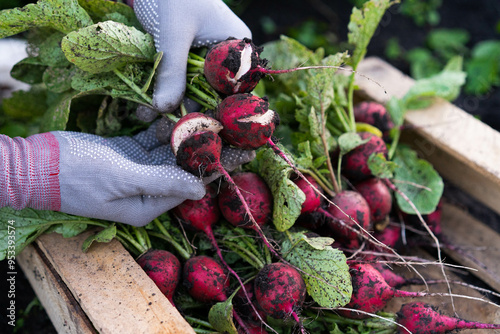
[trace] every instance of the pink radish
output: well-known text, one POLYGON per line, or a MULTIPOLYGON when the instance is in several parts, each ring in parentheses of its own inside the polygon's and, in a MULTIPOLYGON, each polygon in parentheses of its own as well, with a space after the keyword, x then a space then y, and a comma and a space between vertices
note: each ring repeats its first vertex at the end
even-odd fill
POLYGON ((392 195, 389 189, 382 180, 375 178, 371 178, 356 184, 355 189, 364 197, 368 204, 370 208, 372 222, 375 223, 384 221, 388 216, 392 208, 392 195))
POLYGON ((225 301, 227 298, 226 293, 229 288, 229 279, 222 266, 212 258, 207 256, 197 256, 188 260, 185 264, 183 270, 183 283, 186 287, 190 295, 197 300, 203 302, 218 302, 225 301))
POLYGON ((392 121, 388 112, 384 105, 376 102, 370 101, 365 101, 358 104, 354 107, 354 116, 356 121, 369 124, 374 126, 380 130, 385 135, 394 127, 394 123, 392 121))
POLYGON ((302 206, 301 210, 301 214, 312 213, 319 209, 321 202, 321 196, 322 192, 320 186, 312 176, 308 175, 304 175, 305 179, 301 178, 295 179, 293 182, 298 186, 300 190, 304 192, 306 198, 302 206), (319 190, 319 193, 314 190, 314 188, 319 190))
POLYGON ((361 180, 373 176, 368 166, 368 160, 371 155, 380 153, 387 157, 388 150, 386 144, 380 137, 368 132, 360 132, 359 135, 362 139, 368 139, 368 142, 361 145, 346 154, 343 159, 343 174, 348 178, 352 180, 361 180))
MULTIPOLYGON (((373 233, 373 236, 379 241, 383 244, 391 248, 395 248, 396 247, 400 244, 401 240, 401 226, 399 225, 393 224, 395 225, 389 225, 385 227, 382 231, 380 231, 373 233)), ((380 247, 375 247, 378 248, 380 247)))
POLYGON ((279 115, 274 111, 269 109, 269 104, 266 98, 262 98, 249 94, 235 94, 227 97, 218 105, 215 116, 221 123, 223 128, 220 133, 221 137, 231 145, 243 149, 255 149, 260 147, 268 142, 279 122, 279 115))
POLYGON ((250 39, 246 38, 241 40, 237 39, 230 39, 214 45, 207 53, 204 64, 204 74, 207 80, 212 87, 219 92, 226 95, 241 93, 249 93, 255 88, 259 81, 264 75, 289 73, 300 70, 327 68, 341 68, 338 66, 312 66, 278 70, 267 69, 268 61, 259 57, 264 48, 255 46, 250 39))
MULTIPOLYGON (((246 288, 238 274, 227 264, 222 255, 220 248, 214 235, 212 226, 219 221, 221 214, 218 204, 217 193, 213 186, 209 185, 206 185, 206 194, 201 200, 187 200, 182 203, 173 209, 173 213, 185 223, 196 230, 204 232, 214 247, 219 258, 222 263, 226 268, 237 280, 242 288, 241 290, 248 303, 251 303, 251 297, 248 293, 246 288)), ((254 307, 252 312, 257 313, 257 311, 254 307)))
POLYGON ((137 263, 141 266, 146 273, 155 283, 163 294, 168 298, 172 305, 174 305, 173 299, 174 293, 181 277, 181 264, 177 257, 173 254, 164 250, 151 249, 143 254, 137 259, 137 263))
POLYGON ((255 280, 255 294, 258 305, 269 315, 274 318, 280 319, 284 319, 291 316, 300 324, 300 320, 296 312, 300 309, 304 301, 306 293, 306 285, 299 272, 291 266, 283 263, 273 263, 267 265, 259 271, 255 280))
POLYGON ((465 320, 458 318, 446 316, 437 311, 430 305, 420 302, 415 302, 402 305, 401 309, 395 314, 397 315, 396 320, 398 324, 404 326, 404 328, 398 326, 397 333, 408 333, 407 329, 414 334, 427 334, 431 333, 436 334, 446 333, 462 329, 500 329, 500 324, 488 324, 465 320))
MULTIPOLYGON (((443 294, 436 293, 412 292, 396 289, 390 286, 385 280, 382 274, 373 266, 369 264, 350 264, 350 272, 352 280, 353 291, 350 302, 345 307, 365 312, 372 314, 381 311, 392 298, 409 297, 442 296, 443 294)), ((361 319, 368 317, 369 315, 360 313, 353 311, 339 310, 344 316, 352 318, 361 319)))
MULTIPOLYGON (((189 294, 196 300, 207 303, 222 302, 227 300, 227 292, 229 288, 229 279, 221 265, 211 257, 201 255, 189 259, 185 264, 183 270, 183 284, 187 289, 189 294)), ((246 325, 236 312, 234 310, 232 314, 242 328, 246 330, 246 325)))
POLYGON ((354 248, 359 246, 359 235, 365 233, 360 230, 359 225, 365 230, 369 230, 371 226, 370 214, 371 215, 369 206, 365 199, 357 192, 349 190, 344 190, 334 196, 332 202, 336 205, 330 205, 327 209, 322 211, 331 219, 327 223, 332 233, 342 239, 348 247, 354 248))
POLYGON ((227 184, 223 185, 218 196, 218 204, 224 218, 234 226, 256 229, 250 220, 240 198, 236 194, 235 190, 239 188, 258 226, 262 226, 271 219, 273 198, 270 190, 266 183, 258 174, 250 172, 241 172, 232 175, 234 186, 227 184))

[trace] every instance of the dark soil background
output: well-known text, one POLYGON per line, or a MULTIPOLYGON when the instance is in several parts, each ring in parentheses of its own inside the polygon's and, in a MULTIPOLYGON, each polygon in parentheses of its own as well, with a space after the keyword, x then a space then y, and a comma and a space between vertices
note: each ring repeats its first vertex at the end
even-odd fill
MULTIPOLYGON (((291 29, 299 27, 303 22, 312 19, 327 26, 325 33, 341 41, 347 40, 347 25, 352 6, 350 1, 306 0, 235 0, 236 4, 244 5, 244 9, 235 7, 241 17, 252 30, 254 40, 258 45, 276 39, 281 34, 287 34, 291 29), (265 31, 263 22, 267 20, 273 22, 274 28, 273 32, 265 31)), ((436 27, 457 28, 465 28, 470 34, 470 46, 482 40, 499 38, 495 28, 500 19, 500 0, 445 0, 439 10, 441 17, 440 24, 436 27)), ((388 11, 370 45, 367 56, 378 56, 385 59, 385 48, 389 39, 397 37, 403 49, 410 49, 424 45, 426 36, 431 27, 419 27, 410 19, 402 15, 396 6, 388 11)), ((16 280, 16 300, 17 316, 23 323, 16 328, 16 333, 52 334, 56 332, 42 308, 34 306, 28 315, 23 315, 27 307, 35 298, 33 291, 19 268, 16 280)), ((455 101, 456 105, 470 113, 476 115, 486 123, 500 131, 500 89, 496 88, 484 97, 462 95, 455 101)), ((465 208, 473 215, 500 231, 500 220, 499 216, 472 200, 468 196, 450 185, 446 185, 445 195, 448 199, 465 208)), ((0 333, 11 333, 13 329, 7 325, 5 315, 0 314, 0 333)), ((5 301, 7 294, 6 279, 2 279, 0 301, 5 301)), ((395 66, 407 74, 409 70, 408 64, 403 62, 393 62, 395 66)), ((5 261, 0 262, 2 274, 7 272, 5 261)), ((1 309, 5 312, 3 305, 1 309)))

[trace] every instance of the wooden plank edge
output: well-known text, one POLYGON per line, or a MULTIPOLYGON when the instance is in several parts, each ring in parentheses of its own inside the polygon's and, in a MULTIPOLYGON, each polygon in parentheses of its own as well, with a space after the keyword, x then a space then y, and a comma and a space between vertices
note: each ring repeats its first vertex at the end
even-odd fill
MULTIPOLYGON (((500 214, 500 147, 500 133, 475 118, 459 108, 445 101, 440 101, 424 110, 413 110, 408 112, 405 119, 406 123, 413 128, 413 135, 406 138, 408 142, 422 154, 424 158, 431 162, 443 176, 458 187, 483 203, 496 212, 500 214)), ((415 81, 379 58, 372 57, 364 60, 358 68, 358 72, 371 80, 360 77, 356 82, 359 88, 357 94, 363 98, 385 103, 392 97, 402 98, 415 81)))
POLYGON ((109 243, 94 243, 87 253, 82 252, 81 245, 88 236, 97 231, 86 231, 78 236, 71 238, 64 238, 60 235, 55 233, 43 235, 35 241, 58 273, 82 308, 98 332, 102 334, 142 334, 155 334, 194 333, 193 329, 170 303, 154 283, 119 242, 115 239, 109 243))
POLYGON ((28 246, 18 255, 16 259, 45 310, 58 333, 79 334, 93 334, 97 333, 86 315, 61 278, 36 244, 33 244, 28 246))
POLYGON ((450 249, 443 249, 444 253, 455 261, 467 267, 476 269, 470 272, 487 284, 494 290, 500 293, 500 268, 497 261, 500 257, 500 235, 495 231, 463 210, 455 206, 444 203, 442 210, 442 226, 443 234, 452 245, 458 247, 458 251, 450 249))

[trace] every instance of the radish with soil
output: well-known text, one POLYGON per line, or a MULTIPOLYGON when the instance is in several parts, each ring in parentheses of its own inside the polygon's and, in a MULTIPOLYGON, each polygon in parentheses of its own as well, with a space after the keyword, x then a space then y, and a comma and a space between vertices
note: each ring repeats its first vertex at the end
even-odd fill
POLYGON ((382 180, 375 178, 370 178, 361 182, 360 182, 355 185, 355 189, 364 197, 367 202, 369 206, 371 215, 371 219, 374 224, 385 221, 392 209, 392 195, 389 189, 382 180))
POLYGON ((268 61, 259 57, 264 48, 256 46, 249 38, 243 39, 229 39, 212 46, 207 53, 203 67, 204 74, 207 80, 212 87, 219 92, 226 95, 241 93, 249 93, 256 87, 260 79, 266 75, 288 73, 300 70, 327 68, 341 68, 336 66, 311 66, 280 70, 272 70, 267 68, 268 61))
POLYGON ((387 110, 384 105, 373 101, 364 101, 356 105, 353 110, 354 116, 356 121, 369 124, 379 129, 384 135, 385 138, 393 127, 394 129, 394 123, 393 123, 387 110))
POLYGON ((305 299, 306 291, 306 286, 304 281, 299 272, 291 266, 283 263, 270 263, 260 270, 255 279, 255 286, 254 286, 256 298, 258 305, 270 316, 277 319, 285 319, 290 316, 301 325, 300 319, 296 313, 302 306, 305 299))
POLYGON ((181 263, 175 255, 165 250, 151 249, 139 257, 136 261, 146 273, 155 283, 163 294, 168 298, 172 305, 174 305, 173 296, 181 277, 181 263))
POLYGON ((372 176, 372 173, 368 166, 368 160, 372 154, 382 154, 387 158, 388 151, 385 143, 380 137, 368 132, 360 132, 359 135, 363 140, 367 139, 368 141, 347 153, 343 158, 343 163, 342 170, 344 175, 352 181, 358 181, 366 179, 372 176))
MULTIPOLYGON (((189 294, 196 300, 207 303, 219 302, 223 302, 227 300, 227 292, 229 288, 229 278, 224 271, 223 267, 211 257, 201 255, 191 258, 185 264, 183 270, 183 284, 187 289, 189 294)), ((233 309, 233 315, 240 326, 244 329, 246 329, 246 325, 236 312, 233 309)))
POLYGON ((398 324, 403 326, 406 328, 398 327, 398 333, 408 333, 407 329, 414 334, 426 334, 430 333, 437 334, 446 333, 463 329, 500 329, 500 324, 488 324, 465 320, 458 318, 446 316, 437 311, 430 305, 420 302, 415 302, 402 305, 401 309, 396 314, 396 320, 398 324))

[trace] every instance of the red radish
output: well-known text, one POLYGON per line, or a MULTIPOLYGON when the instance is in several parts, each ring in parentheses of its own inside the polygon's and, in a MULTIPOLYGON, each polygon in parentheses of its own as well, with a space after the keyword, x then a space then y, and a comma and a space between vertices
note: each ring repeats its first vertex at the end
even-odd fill
MULTIPOLYGON (((221 265, 211 257, 201 255, 189 259, 185 264, 183 270, 183 282, 187 289, 189 294, 195 299, 199 301, 208 303, 217 302, 222 302, 228 299, 226 293, 229 288, 229 279, 221 265)), ((246 325, 236 312, 233 310, 233 315, 240 326, 244 329, 246 329, 246 325)))
MULTIPOLYGON (((204 232, 214 247, 219 258, 222 263, 226 268, 238 281, 242 288, 240 291, 246 298, 247 302, 251 303, 251 295, 248 294, 247 290, 238 274, 227 264, 222 255, 220 248, 214 235, 212 226, 219 221, 221 215, 218 205, 217 193, 213 186, 209 185, 206 185, 206 194, 201 200, 187 200, 182 203, 173 209, 173 213, 182 220, 182 221, 196 230, 204 232)), ((253 307, 255 315, 258 311, 253 307)))
POLYGON ((300 324, 300 320, 296 312, 300 309, 304 301, 306 293, 306 285, 299 272, 291 266, 283 263, 272 263, 265 266, 259 272, 255 280, 255 292, 257 303, 269 316, 279 319, 283 319, 291 316, 300 324))
MULTIPOLYGON (((437 206, 435 211, 429 214, 421 216, 428 226, 431 231, 437 236, 441 236, 442 232, 441 222, 442 210, 442 201, 440 201, 437 206)), ((417 228, 420 230, 424 229, 421 222, 416 215, 412 215, 403 213, 402 215, 405 222, 412 226, 417 228)))
POLYGON ((500 329, 500 324, 488 324, 464 320, 459 318, 451 317, 442 314, 429 305, 421 302, 415 302, 402 305, 401 309, 396 314, 396 320, 398 324, 404 326, 405 328, 398 326, 397 333, 408 333, 407 329, 414 334, 426 334, 430 333, 437 334, 446 333, 463 329, 500 329))
POLYGON ((343 159, 343 174, 348 178, 352 180, 361 180, 373 176, 368 166, 368 160, 371 155, 380 153, 387 157, 388 150, 386 144, 380 137, 368 132, 360 132, 359 135, 362 139, 368 139, 368 142, 361 145, 346 154, 343 159))
POLYGON ((392 121, 388 112, 384 105, 376 102, 370 101, 365 101, 358 104, 354 107, 354 112, 355 120, 358 122, 366 123, 374 126, 386 134, 394 127, 394 123, 392 121))
POLYGON ((198 176, 209 176, 215 172, 220 172, 223 168, 220 161, 220 158, 222 150, 222 140, 216 133, 209 131, 194 134, 187 138, 180 144, 176 157, 177 164, 187 171, 198 176))
POLYGON ((325 210, 320 211, 326 214, 330 219, 327 223, 331 231, 340 238, 342 238, 346 243, 348 247, 355 247, 359 246, 359 235, 365 233, 359 229, 360 225, 364 230, 368 230, 371 228, 370 211, 369 205, 363 197, 357 192, 349 190, 344 190, 334 196, 332 202, 336 205, 331 205, 325 210))
POLYGON ((341 68, 337 66, 313 66, 279 70, 273 70, 266 68, 268 61, 259 57, 264 48, 255 46, 250 39, 246 38, 241 40, 237 39, 229 39, 213 46, 208 52, 205 59, 204 68, 204 73, 207 80, 212 87, 221 93, 228 95, 240 93, 249 93, 255 88, 261 78, 267 74, 279 74, 288 73, 300 70, 326 68, 341 68))
POLYGON ((356 190, 364 197, 368 204, 370 208, 372 222, 375 223, 384 221, 388 216, 392 208, 392 196, 390 191, 383 181, 377 178, 370 178, 355 185, 356 190))
POLYGON ((274 111, 269 109, 269 104, 266 98, 262 98, 249 94, 235 94, 227 97, 218 105, 215 116, 217 120, 221 122, 223 128, 220 133, 220 136, 231 145, 243 149, 255 149, 260 147, 267 143, 279 122, 279 115, 274 111))
POLYGON ((259 54, 263 51, 263 47, 256 47, 249 38, 242 39, 244 40, 231 39, 221 42, 213 46, 208 52, 205 58, 204 73, 207 80, 213 88, 222 93, 228 95, 243 92, 249 92, 253 90, 260 80, 265 74, 258 71, 250 71, 256 68, 267 66, 267 60, 259 58, 259 54))
MULTIPOLYGON (((353 290, 350 301, 345 307, 365 312, 372 314, 381 311, 392 298, 407 297, 442 296, 443 294, 436 293, 414 292, 399 290, 392 287, 386 282, 382 274, 373 266, 369 264, 351 264, 350 268, 353 290)), ((370 316, 369 315, 360 313, 353 311, 339 310, 344 316, 357 319, 362 319, 370 316)))
POLYGON ((183 270, 183 283, 186 287, 190 295, 195 299, 202 302, 218 302, 225 301, 227 298, 226 293, 229 287, 229 279, 222 266, 212 258, 207 256, 197 256, 188 260, 185 264, 183 270))
POLYGON ((300 190, 304 192, 306 198, 303 204, 302 203, 301 214, 311 213, 315 211, 320 207, 321 203, 321 187, 312 176, 308 175, 304 175, 305 179, 302 178, 296 179, 293 182, 298 186, 300 190), (316 189, 320 190, 320 193, 316 192, 312 187, 316 188, 316 189))
MULTIPOLYGON (((380 231, 373 233, 373 236, 379 241, 383 244, 391 248, 394 248, 398 246, 401 240, 401 227, 400 225, 392 224, 394 225, 389 225, 385 227, 382 231, 380 231)), ((378 248, 380 247, 375 247, 378 248)))
POLYGON ((174 305, 173 299, 174 293, 181 277, 181 263, 175 255, 169 252, 164 250, 151 249, 140 256, 137 260, 137 262, 143 269, 146 273, 155 283, 163 294, 168 298, 172 305, 174 305))
POLYGON ((184 116, 176 123, 171 135, 170 143, 171 143, 172 152, 177 156, 178 149, 181 143, 187 138, 196 133, 210 131, 215 133, 219 133, 223 127, 221 123, 214 119, 202 113, 197 112, 193 112, 188 114, 184 116))
POLYGON ((271 219, 273 198, 270 190, 266 183, 258 174, 250 172, 242 172, 232 175, 235 187, 228 184, 223 185, 218 196, 219 207, 225 219, 233 225, 241 227, 256 229, 256 228, 249 219, 240 199, 235 192, 236 188, 240 190, 258 226, 262 226, 271 219))

